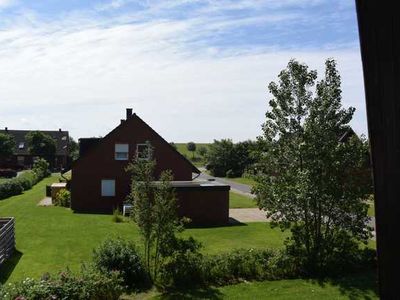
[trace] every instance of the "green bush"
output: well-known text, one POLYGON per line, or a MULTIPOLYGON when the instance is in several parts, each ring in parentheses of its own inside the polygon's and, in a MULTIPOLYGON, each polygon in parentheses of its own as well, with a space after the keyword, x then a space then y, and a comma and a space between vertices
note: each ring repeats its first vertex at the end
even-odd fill
POLYGON ((96 268, 101 272, 107 272, 118 271, 123 279, 125 285, 132 289, 141 287, 148 282, 148 278, 140 256, 133 242, 124 240, 120 238, 115 239, 108 239, 101 243, 100 246, 93 251, 93 262, 96 268))
POLYGON ((19 182, 15 179, 10 179, 0 183, 0 199, 4 199, 14 195, 17 195, 22 193, 24 189, 23 188, 20 182, 19 182))
POLYGON ((49 169, 49 164, 45 159, 41 158, 40 158, 36 160, 33 165, 32 170, 38 175, 39 179, 40 180, 51 175, 51 173, 49 169))
POLYGON ((71 194, 68 190, 64 189, 62 189, 57 193, 53 203, 56 206, 67 207, 69 208, 71 204, 71 194))
POLYGON ((24 172, 14 179, 15 180, 21 184, 23 188, 23 190, 28 190, 32 188, 39 180, 39 177, 35 171, 30 170, 24 172))
POLYGON ((156 283, 158 287, 164 290, 199 285, 203 284, 204 271, 202 267, 203 263, 203 257, 199 251, 202 245, 190 236, 188 239, 179 238, 175 238, 169 242, 169 247, 167 247, 160 253, 164 258, 159 271, 159 275, 156 283))
POLYGON ((97 300, 116 300, 121 296, 123 289, 121 285, 121 280, 117 272, 113 272, 104 274, 94 270, 83 267, 81 273, 76 275, 68 270, 60 273, 55 276, 47 275, 43 276, 43 278, 39 280, 28 278, 22 281, 3 286, 0 290, 0 299, 27 299, 31 300, 54 299, 73 299, 82 300, 86 299, 97 300))
POLYGON ((115 223, 122 223, 123 221, 123 217, 122 217, 120 212, 118 208, 113 211, 112 221, 115 223))

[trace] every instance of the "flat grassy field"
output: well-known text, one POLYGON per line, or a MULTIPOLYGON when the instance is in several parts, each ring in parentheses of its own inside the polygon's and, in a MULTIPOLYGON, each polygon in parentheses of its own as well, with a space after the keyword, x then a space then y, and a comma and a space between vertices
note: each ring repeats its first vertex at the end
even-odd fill
POLYGON ((229 203, 229 207, 232 208, 255 208, 258 206, 257 205, 254 199, 251 198, 238 193, 236 193, 232 191, 230 191, 229 196, 230 198, 229 203))
MULTIPOLYGON (((77 270, 82 262, 90 261, 92 249, 108 236, 119 236, 133 240, 141 244, 137 226, 129 221, 122 223, 113 223, 110 215, 84 214, 73 213, 70 209, 59 207, 41 207, 36 205, 45 196, 45 185, 59 180, 57 175, 45 179, 30 190, 21 195, 16 196, 0 201, 0 216, 12 216, 16 218, 16 229, 17 255, 0 268, 0 282, 14 281, 28 276, 37 277, 46 272, 55 272, 68 266, 73 270, 77 270)), ((283 238, 287 235, 276 229, 272 229, 265 223, 251 223, 232 226, 208 228, 195 228, 187 229, 182 235, 187 236, 192 236, 200 241, 203 245, 203 251, 209 253, 218 253, 234 248, 257 248, 272 247, 276 248, 283 247, 283 238)))
POLYGON ((177 145, 177 150, 183 155, 187 157, 192 163, 198 167, 200 167, 204 166, 206 162, 205 161, 203 157, 198 153, 199 148, 204 147, 208 148, 210 144, 208 143, 195 143, 196 145, 196 151, 193 153, 187 150, 187 143, 175 143, 176 147, 177 145), (194 158, 193 160, 193 156, 194 154, 194 158))

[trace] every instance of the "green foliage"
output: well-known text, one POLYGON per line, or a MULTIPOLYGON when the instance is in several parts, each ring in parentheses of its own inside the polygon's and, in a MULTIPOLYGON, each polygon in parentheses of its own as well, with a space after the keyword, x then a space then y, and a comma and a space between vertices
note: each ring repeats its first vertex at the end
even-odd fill
POLYGON ((174 191, 171 186, 172 175, 170 171, 163 171, 160 176, 158 183, 155 183, 154 173, 155 163, 153 159, 153 149, 149 144, 148 151, 149 160, 143 160, 137 159, 128 166, 127 171, 132 172, 132 177, 131 190, 129 198, 133 203, 133 218, 138 226, 144 242, 144 257, 146 268, 149 273, 149 276, 154 282, 157 278, 159 268, 164 258, 163 253, 163 248, 169 247, 170 242, 175 239, 175 234, 183 229, 177 214, 177 205, 174 191))
POLYGON ((108 239, 101 243, 93 252, 93 262, 96 268, 101 272, 105 272, 109 273, 115 271, 119 272, 123 280, 125 285, 132 289, 141 287, 148 282, 147 274, 135 245, 132 241, 123 240, 122 238, 117 238, 115 239, 108 239))
POLYGON ((71 204, 71 192, 66 189, 61 189, 56 195, 56 196, 53 202, 54 205, 57 206, 65 207, 70 208, 71 204))
POLYGON ((117 272, 110 272, 106 274, 93 270, 89 268, 83 267, 81 273, 77 275, 68 270, 60 273, 54 276, 46 274, 40 280, 29 278, 19 282, 9 284, 1 287, 0 292, 0 298, 5 300, 24 299, 36 300, 49 299, 69 299, 84 300, 88 299, 95 300, 118 300, 122 293, 121 281, 117 272))
POLYGON ((69 155, 73 161, 77 160, 79 157, 79 146, 77 142, 70 136, 69 137, 69 146, 68 144, 69 150, 69 155))
POLYGON ((45 159, 41 158, 38 158, 34 163, 32 169, 38 176, 40 179, 50 176, 51 173, 49 169, 49 164, 45 159))
POLYGON ((202 267, 203 263, 203 256, 199 251, 202 245, 191 237, 187 239, 176 239, 170 244, 171 248, 164 248, 169 253, 164 253, 165 259, 161 266, 158 279, 156 283, 159 288, 164 290, 180 288, 184 288, 190 286, 200 285, 204 283, 204 271, 202 267))
POLYGON ((262 127, 264 135, 260 139, 266 146, 269 154, 263 156, 256 179, 258 183, 254 189, 259 206, 267 212, 267 216, 284 230, 291 228, 292 236, 287 242, 287 249, 293 255, 297 255, 305 270, 311 273, 321 272, 340 258, 344 259, 352 257, 352 253, 344 253, 343 251, 358 251, 358 241, 367 242, 369 237, 367 207, 364 200, 367 192, 370 188, 365 170, 365 157, 369 147, 365 141, 354 136, 345 142, 338 140, 349 129, 348 125, 354 112, 354 108, 344 109, 341 105, 340 77, 336 69, 336 62, 330 59, 326 62, 325 78, 317 83, 315 95, 309 89, 314 86, 317 75, 316 71, 309 71, 307 66, 291 60, 286 69, 279 74, 279 83, 271 82, 268 88, 273 97, 269 103, 270 109, 266 114, 266 121, 262 127))
POLYGON ((25 171, 17 177, 5 181, 0 183, 0 200, 16 195, 21 194, 22 192, 30 189, 37 183, 45 177, 47 177, 49 173, 48 168, 48 164, 45 160, 39 159, 37 163, 35 163, 32 170, 25 171))
POLYGON ((9 197, 15 195, 21 194, 23 192, 23 188, 20 182, 19 182, 15 179, 11 179, 0 183, 0 199, 4 199, 9 197))
POLYGON ((117 208, 115 209, 114 209, 112 217, 112 222, 117 223, 121 223, 123 222, 123 218, 121 214, 119 209, 117 208))
POLYGON ((50 136, 49 135, 39 131, 31 131, 26 135, 26 139, 28 144, 28 150, 31 155, 38 156, 44 158, 48 158, 48 159, 54 156, 56 151, 56 141, 50 136))
POLYGON ((6 134, 0 133, 0 158, 7 158, 13 155, 14 150, 16 146, 15 142, 14 137, 8 134, 6 134))
POLYGON ((14 179, 17 182, 22 186, 23 190, 28 190, 32 188, 42 177, 39 176, 35 171, 29 170, 24 172, 14 179))
POLYGON ((187 150, 191 152, 195 152, 196 150, 196 144, 193 142, 188 142, 187 145, 187 150))
POLYGON ((241 177, 245 170, 251 166, 256 161, 253 153, 257 147, 257 142, 249 141, 240 142, 235 144, 229 139, 223 139, 219 141, 214 140, 214 143, 210 145, 207 155, 207 163, 206 168, 210 171, 212 175, 220 177, 241 177))
POLYGON ((201 146, 198 148, 198 152, 202 157, 206 157, 208 150, 205 146, 201 146))

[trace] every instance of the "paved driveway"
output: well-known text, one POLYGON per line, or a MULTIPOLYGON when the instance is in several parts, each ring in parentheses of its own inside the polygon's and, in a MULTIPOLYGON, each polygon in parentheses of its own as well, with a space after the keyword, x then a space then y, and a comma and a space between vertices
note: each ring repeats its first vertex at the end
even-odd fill
POLYGON ((215 177, 205 173, 205 168, 200 168, 198 169, 202 172, 198 178, 198 179, 203 180, 214 180, 217 182, 230 185, 232 190, 235 192, 254 198, 255 197, 251 192, 251 186, 244 184, 243 184, 228 180, 229 179, 219 177, 215 177))

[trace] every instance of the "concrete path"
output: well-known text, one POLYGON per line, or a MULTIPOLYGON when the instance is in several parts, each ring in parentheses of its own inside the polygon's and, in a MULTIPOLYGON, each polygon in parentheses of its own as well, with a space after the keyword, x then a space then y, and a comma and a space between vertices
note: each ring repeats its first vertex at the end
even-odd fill
POLYGON ((200 168, 198 169, 202 172, 198 178, 198 179, 203 180, 215 180, 215 181, 223 184, 227 184, 231 186, 231 190, 240 194, 253 198, 255 198, 255 195, 251 194, 251 186, 244 184, 238 183, 225 178, 217 177, 212 176, 204 172, 207 170, 204 168, 200 168))
POLYGON ((52 201, 51 197, 45 197, 45 198, 41 200, 38 204, 38 206, 50 206, 52 205, 52 201))
POLYGON ((234 209, 229 209, 229 216, 232 221, 235 222, 235 221, 243 223, 250 222, 266 222, 268 221, 266 217, 265 212, 260 210, 257 208, 238 208, 234 209))

